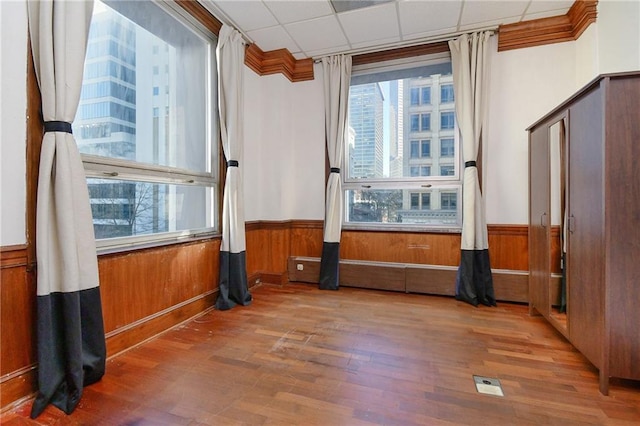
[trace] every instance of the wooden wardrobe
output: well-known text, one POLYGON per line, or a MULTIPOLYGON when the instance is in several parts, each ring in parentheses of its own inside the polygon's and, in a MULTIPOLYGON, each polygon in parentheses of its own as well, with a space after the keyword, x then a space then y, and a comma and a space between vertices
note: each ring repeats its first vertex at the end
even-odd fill
POLYGON ((640 72, 601 75, 527 129, 529 133, 529 291, 530 313, 544 315, 599 371, 600 392, 607 396, 610 377, 640 380, 640 72))

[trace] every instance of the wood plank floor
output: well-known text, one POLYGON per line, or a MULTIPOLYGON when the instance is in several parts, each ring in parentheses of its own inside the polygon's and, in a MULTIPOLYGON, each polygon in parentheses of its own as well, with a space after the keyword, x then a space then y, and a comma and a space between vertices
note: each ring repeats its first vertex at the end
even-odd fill
POLYGON ((543 319, 529 317, 527 306, 502 303, 496 308, 476 308, 450 298, 345 288, 335 292, 317 290, 314 285, 290 284, 283 286, 263 285, 252 290, 254 304, 224 312, 211 311, 107 362, 107 375, 98 383, 86 388, 78 409, 69 417, 51 406, 35 421, 28 419, 30 402, 2 415, 2 424, 11 425, 290 425, 608 425, 640 425, 640 383, 615 381, 608 397, 599 395, 597 370, 543 319), (486 376, 500 380, 505 397, 477 393, 472 375, 486 376))

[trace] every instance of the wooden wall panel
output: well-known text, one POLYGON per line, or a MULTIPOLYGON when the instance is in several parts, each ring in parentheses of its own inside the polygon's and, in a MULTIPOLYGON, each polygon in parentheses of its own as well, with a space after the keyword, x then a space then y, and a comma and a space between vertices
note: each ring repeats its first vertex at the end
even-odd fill
POLYGON ((458 265, 460 257, 460 234, 428 233, 408 233, 365 231, 353 231, 347 230, 342 232, 342 237, 340 251, 341 258, 345 259, 384 262, 393 262, 440 265, 458 265))
POLYGON ((287 281, 287 263, 289 255, 291 240, 291 221, 276 221, 272 222, 254 222, 247 224, 246 229, 247 264, 247 272, 249 277, 259 277, 260 281, 276 284, 281 284, 287 281))
POLYGON ((202 242, 181 244, 99 257, 99 266, 102 300, 106 334, 193 298, 215 290, 218 282, 219 260, 219 240, 209 240, 202 242))
POLYGON ((292 224, 290 250, 290 256, 299 256, 320 257, 322 253, 323 241, 323 221, 294 221, 292 224))
POLYGON ((35 281, 33 272, 28 272, 28 251, 26 246, 13 246, 0 249, 0 407, 4 407, 23 397, 32 393, 34 388, 36 356, 35 343, 35 302, 36 294, 35 281))

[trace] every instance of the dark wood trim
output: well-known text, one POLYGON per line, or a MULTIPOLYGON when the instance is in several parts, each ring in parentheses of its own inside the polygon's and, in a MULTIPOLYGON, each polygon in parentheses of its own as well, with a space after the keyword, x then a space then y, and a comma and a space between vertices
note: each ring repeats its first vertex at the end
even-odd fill
POLYGON ((283 221, 253 221, 245 223, 245 231, 262 230, 284 230, 292 228, 293 221, 289 220, 283 221))
POLYGON ((0 268, 16 267, 25 266, 28 264, 28 255, 27 253, 28 249, 27 245, 13 245, 11 246, 6 246, 0 247, 0 268))
POLYGON ((528 225, 520 225, 498 224, 487 224, 488 233, 491 235, 505 235, 524 236, 528 236, 528 225))
POLYGON ((311 229, 323 229, 324 227, 324 220, 294 220, 296 221, 292 221, 292 225, 291 228, 294 229, 306 228, 311 229))
POLYGON ((15 371, 0 378, 0 413, 4 413, 33 398, 37 385, 37 366, 33 364, 15 371))
POLYGON ((597 0, 576 0, 573 5, 565 15, 550 17, 499 26, 498 51, 503 51, 549 44, 577 40, 590 24, 596 22, 597 16, 597 0))
POLYGON ((443 42, 438 42, 387 50, 357 55, 352 56, 352 64, 353 66, 373 63, 425 55, 438 53, 449 52, 448 42, 442 41, 443 42))
POLYGON ((198 1, 190 0, 173 0, 182 8, 195 18, 208 29, 218 36, 223 23, 214 16, 203 6, 198 1))
POLYGON ((245 65, 261 76, 281 73, 292 82, 314 80, 313 59, 309 58, 297 60, 287 49, 280 49, 264 52, 255 44, 250 44, 245 51, 245 65))
POLYGON ((35 269, 36 261, 36 217, 37 197, 38 179, 41 147, 44 134, 44 127, 42 115, 42 99, 37 79, 31 50, 30 35, 28 35, 27 56, 27 105, 26 128, 26 218, 27 261, 30 266, 30 271, 35 269))

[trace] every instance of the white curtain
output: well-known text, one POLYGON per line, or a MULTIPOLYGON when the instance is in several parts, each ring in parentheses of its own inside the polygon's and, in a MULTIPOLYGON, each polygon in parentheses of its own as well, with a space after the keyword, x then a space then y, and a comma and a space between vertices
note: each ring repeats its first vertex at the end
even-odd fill
POLYGON ((226 180, 224 188, 222 223, 222 238, 220 256, 219 296, 216 302, 216 308, 223 310, 229 309, 238 304, 248 305, 252 299, 248 289, 246 267, 246 249, 243 190, 241 170, 244 140, 243 129, 244 124, 243 119, 243 75, 245 48, 240 32, 225 24, 221 28, 218 38, 217 54, 220 122, 223 148, 227 166, 226 180))
POLYGON ((324 81, 325 120, 326 138, 326 143, 330 168, 330 172, 326 189, 326 199, 323 248, 320 271, 319 288, 337 290, 339 286, 339 249, 343 212, 342 189, 341 184, 340 167, 343 161, 345 140, 348 127, 348 102, 351 74, 351 67, 352 61, 350 56, 336 55, 336 56, 322 58, 322 65, 324 81))
POLYGON ((80 96, 86 47, 93 6, 93 1, 50 1, 28 1, 28 14, 34 64, 42 97, 42 111, 45 127, 40 157, 36 220, 38 394, 32 408, 32 417, 37 417, 50 402, 67 413, 74 410, 80 399, 83 387, 100 379, 104 373, 106 352, 99 286, 97 261, 91 209, 83 166, 71 129, 71 122, 75 116, 80 96))
POLYGON ((488 84, 489 78, 489 40, 491 32, 465 34, 454 40, 449 41, 452 59, 456 115, 462 141, 462 152, 465 165, 463 179, 463 221, 461 251, 461 260, 456 285, 456 297, 477 306, 479 303, 491 306, 496 305, 489 259, 487 230, 485 216, 485 208, 480 186, 480 179, 476 165, 478 150, 482 143, 486 142, 483 137, 486 119, 488 84))

